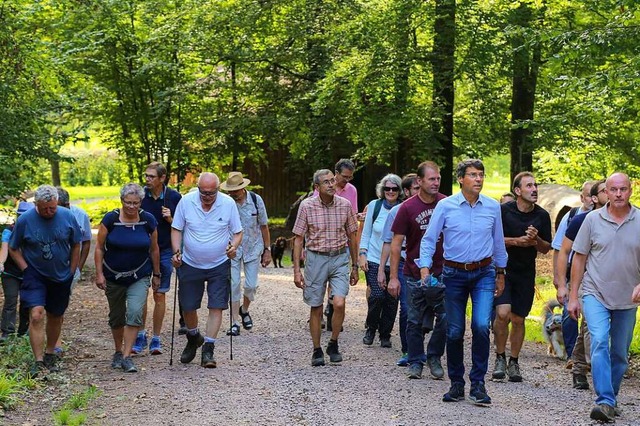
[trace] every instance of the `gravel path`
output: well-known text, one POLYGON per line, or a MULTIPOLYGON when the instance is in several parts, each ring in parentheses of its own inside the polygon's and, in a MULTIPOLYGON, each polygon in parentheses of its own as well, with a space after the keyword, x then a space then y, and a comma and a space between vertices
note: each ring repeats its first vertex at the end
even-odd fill
MULTIPOLYGON (((398 337, 394 330, 392 349, 382 349, 377 341, 369 348, 361 342, 366 311, 365 287, 362 282, 352 290, 347 300, 347 316, 340 342, 344 360, 341 365, 310 367, 311 345, 306 322, 309 312, 292 280, 292 270, 269 268, 261 272, 261 285, 257 300, 251 311, 255 325, 253 330, 244 332, 233 340, 233 360, 229 360, 229 338, 225 335, 216 344, 217 369, 204 369, 199 366, 199 353, 192 364, 180 365, 179 355, 185 344, 183 336, 176 336, 173 366, 169 366, 169 353, 171 310, 169 306, 163 338, 165 354, 157 356, 141 356, 134 358, 140 373, 127 374, 109 369, 112 343, 108 328, 106 299, 91 283, 85 282, 77 288, 65 322, 65 340, 69 346, 62 373, 56 380, 30 395, 26 404, 6 413, 5 425, 52 425, 51 411, 57 409, 74 392, 94 383, 101 392, 100 397, 92 401, 86 411, 88 425, 201 425, 210 424, 253 425, 590 425, 589 413, 594 397, 592 391, 578 391, 571 388, 571 377, 563 362, 548 357, 543 345, 526 343, 520 359, 524 379, 522 383, 486 383, 494 405, 489 408, 472 406, 469 402, 445 403, 440 400, 449 387, 449 380, 409 380, 395 363, 400 354, 398 337)), ((623 413, 616 425, 640 425, 640 382, 633 377, 623 383, 620 403, 623 413)), ((470 338, 467 331, 466 355, 469 360, 470 338)), ((201 310, 201 327, 204 323, 205 310, 201 310)), ((323 346, 330 334, 323 332, 323 346)), ((172 305, 172 291, 167 297, 172 305)))

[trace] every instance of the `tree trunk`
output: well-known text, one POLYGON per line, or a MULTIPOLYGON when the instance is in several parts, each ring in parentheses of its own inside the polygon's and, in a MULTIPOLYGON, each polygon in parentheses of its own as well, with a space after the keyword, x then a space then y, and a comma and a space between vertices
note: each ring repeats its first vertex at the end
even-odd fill
POLYGON ((434 41, 432 65, 433 69, 432 122, 432 134, 435 142, 439 144, 440 157, 442 164, 441 174, 442 178, 440 189, 442 193, 451 194, 453 179, 453 131, 454 127, 453 116, 454 109, 455 45, 456 25, 455 21, 456 5, 456 0, 437 0, 435 10, 436 16, 434 24, 434 41))
POLYGON ((521 2, 519 6, 514 12, 512 21, 516 29, 515 35, 511 41, 513 52, 513 70, 511 115, 510 148, 510 169, 511 181, 520 172, 533 170, 533 156, 534 146, 532 138, 533 132, 532 121, 534 117, 535 101, 535 96, 538 74, 541 63, 541 45, 538 39, 533 43, 529 43, 523 35, 526 30, 530 30, 536 18, 531 6, 525 2, 521 2))
POLYGON ((61 186, 60 165, 60 164, 58 159, 52 159, 50 160, 52 179, 52 185, 55 186, 61 186))

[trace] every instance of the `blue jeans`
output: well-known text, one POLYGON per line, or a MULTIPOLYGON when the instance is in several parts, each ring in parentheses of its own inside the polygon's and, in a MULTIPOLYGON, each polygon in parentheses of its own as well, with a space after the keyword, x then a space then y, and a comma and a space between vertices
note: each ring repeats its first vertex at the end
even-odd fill
POLYGON ((398 279, 400 283, 400 287, 399 304, 400 308, 399 319, 399 331, 401 343, 401 351, 403 354, 408 352, 407 339, 406 334, 408 314, 407 311, 408 308, 407 303, 407 297, 406 280, 403 274, 403 267, 404 263, 401 258, 398 268, 398 279))
POLYGON ((472 384, 484 382, 485 376, 487 371, 490 348, 490 337, 489 328, 495 288, 495 269, 492 264, 472 271, 467 271, 445 266, 442 274, 445 287, 445 306, 448 324, 447 341, 447 358, 448 374, 451 382, 464 384, 464 353, 463 348, 466 323, 466 308, 469 297, 471 295, 472 307, 471 327, 472 331, 472 366, 469 377, 472 384))
POLYGON ((432 335, 427 346, 427 357, 443 357, 447 340, 447 319, 443 302, 444 290, 440 287, 423 287, 420 280, 405 276, 407 292, 407 322, 406 333, 408 356, 408 364, 423 363, 424 347, 425 321, 432 314, 435 318, 435 324, 432 335), (439 297, 433 298, 434 292, 439 292, 439 297))
POLYGON ((573 350, 575 346, 578 334, 578 322, 572 318, 571 318, 567 309, 567 302, 563 303, 562 320, 562 326, 563 338, 568 359, 572 356, 573 350))
POLYGON ((591 361, 594 389, 597 397, 595 403, 615 406, 622 379, 628 365, 628 353, 633 334, 637 308, 621 310, 609 310, 592 295, 587 295, 583 297, 584 312, 591 338, 591 361))

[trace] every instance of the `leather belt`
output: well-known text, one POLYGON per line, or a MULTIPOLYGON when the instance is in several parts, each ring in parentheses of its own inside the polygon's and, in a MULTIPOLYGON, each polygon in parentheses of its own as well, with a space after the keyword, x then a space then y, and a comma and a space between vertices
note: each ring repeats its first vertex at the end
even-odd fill
POLYGON ((343 254, 347 252, 347 248, 346 247, 342 247, 341 249, 325 252, 310 250, 309 251, 315 254, 323 256, 332 257, 337 256, 343 254))
POLYGON ((444 265, 450 267, 467 271, 473 271, 480 268, 490 265, 492 261, 491 256, 476 262, 465 263, 461 263, 448 260, 444 260, 444 265))

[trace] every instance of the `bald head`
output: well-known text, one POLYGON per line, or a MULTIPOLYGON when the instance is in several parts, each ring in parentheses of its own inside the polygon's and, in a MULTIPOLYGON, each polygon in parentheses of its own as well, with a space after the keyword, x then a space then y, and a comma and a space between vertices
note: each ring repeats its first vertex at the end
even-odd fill
POLYGON ((606 181, 606 190, 611 208, 618 209, 627 208, 629 205, 629 200, 632 193, 631 184, 629 177, 625 173, 617 172, 609 176, 606 181))
POLYGON ((216 188, 218 186, 220 182, 218 176, 214 173, 208 172, 205 172, 201 173, 198 179, 198 186, 202 188, 202 185, 206 185, 208 186, 214 184, 215 184, 216 188))

